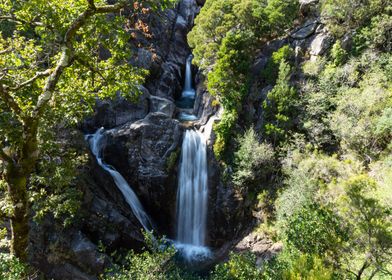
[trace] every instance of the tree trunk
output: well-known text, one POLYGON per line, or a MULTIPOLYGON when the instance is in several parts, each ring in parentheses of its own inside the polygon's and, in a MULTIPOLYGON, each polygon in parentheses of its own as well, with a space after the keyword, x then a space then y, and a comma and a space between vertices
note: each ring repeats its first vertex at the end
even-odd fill
POLYGON ((28 179, 35 166, 38 156, 38 145, 37 136, 38 120, 32 119, 26 119, 24 125, 23 141, 21 150, 16 157, 18 161, 9 162, 7 166, 6 179, 8 186, 8 192, 13 208, 11 219, 11 231, 12 235, 11 246, 11 253, 22 261, 27 262, 29 238, 29 214, 28 191, 27 189, 28 179))
POLYGON ((11 218, 11 230, 12 234, 11 247, 11 253, 22 261, 27 261, 27 252, 29 232, 29 224, 28 226, 29 218, 28 204, 27 185, 27 177, 23 170, 20 166, 14 164, 10 164, 7 169, 6 178, 8 185, 8 193, 13 206, 13 210, 11 218))

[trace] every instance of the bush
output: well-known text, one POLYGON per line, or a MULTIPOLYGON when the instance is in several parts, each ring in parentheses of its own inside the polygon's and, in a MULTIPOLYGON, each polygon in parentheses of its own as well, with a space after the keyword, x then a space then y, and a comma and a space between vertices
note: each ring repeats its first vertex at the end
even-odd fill
POLYGON ((27 269, 27 267, 22 263, 15 258, 14 258, 7 254, 1 253, 0 254, 0 279, 5 280, 21 280, 26 279, 27 269))
POLYGON ((335 215, 332 211, 317 204, 313 203, 304 207, 298 211, 289 219, 287 227, 285 230, 285 235, 287 239, 287 244, 292 247, 306 254, 321 256, 328 252, 336 252, 341 247, 341 243, 348 240, 347 230, 340 224, 339 217, 335 215))
POLYGON ((341 44, 339 40, 337 40, 333 46, 331 50, 331 54, 333 61, 336 66, 343 64, 346 61, 347 57, 347 52, 341 46, 341 44))
POLYGON ((154 238, 150 233, 146 233, 145 236, 148 247, 143 253, 136 253, 133 251, 128 252, 127 256, 117 256, 117 260, 111 268, 107 270, 105 274, 100 278, 107 280, 175 280, 187 279, 192 280, 198 280, 200 278, 193 274, 182 269, 176 262, 175 256, 176 252, 175 248, 168 245, 164 239, 156 240, 154 238))
POLYGON ((274 152, 271 146, 264 143, 260 144, 256 133, 252 127, 238 140, 239 144, 239 148, 235 155, 235 159, 234 163, 235 167, 235 171, 233 175, 233 182, 237 188, 247 189, 251 187, 255 188, 262 182, 266 180, 267 175, 273 170, 274 152))
POLYGON ((214 153, 217 159, 223 159, 225 158, 227 143, 229 143, 233 133, 232 131, 234 126, 236 125, 238 117, 237 113, 235 110, 229 111, 226 110, 222 115, 220 122, 214 125, 214 130, 216 134, 216 138, 213 149, 214 149, 214 153))
MULTIPOLYGON (((389 89, 390 83, 388 80, 386 71, 378 67, 374 63, 372 69, 369 70, 358 80, 357 87, 340 87, 337 102, 337 108, 332 114, 330 121, 330 126, 335 135, 341 142, 342 148, 346 151, 352 151, 363 159, 368 161, 376 158, 385 147, 386 143, 379 133, 387 133, 383 136, 388 136, 388 129, 382 125, 388 117, 388 106, 390 106, 390 94, 389 89)), ((356 67, 362 67, 362 62, 356 67)))
POLYGON ((288 46, 290 45, 286 45, 282 47, 278 50, 279 51, 274 52, 268 62, 265 69, 263 70, 261 74, 263 78, 265 78, 268 83, 273 85, 275 84, 278 77, 280 65, 283 61, 288 61, 288 60, 293 54, 293 50, 288 46))
POLYGON ((230 260, 226 263, 217 265, 214 270, 211 274, 209 280, 242 280, 257 279, 261 279, 262 274, 260 270, 256 268, 256 256, 250 253, 242 254, 238 254, 230 253, 230 260))
POLYGON ((322 14, 327 20, 329 28, 335 36, 340 37, 349 31, 354 30, 369 23, 372 17, 382 13, 388 9, 388 1, 378 0, 369 0, 365 1, 359 0, 324 0, 322 3, 322 14))
POLYGON ((335 157, 330 157, 326 155, 316 153, 308 154, 302 152, 298 150, 294 150, 291 155, 286 157, 283 167, 283 170, 286 178, 283 184, 287 187, 281 193, 275 203, 277 220, 277 225, 280 232, 284 232, 287 227, 288 220, 289 222, 292 216, 303 208, 316 202, 321 198, 318 191, 324 190, 330 185, 335 184, 340 181, 346 179, 351 175, 356 173, 359 168, 356 162, 344 162, 340 161, 335 157))
POLYGON ((285 138, 287 133, 293 126, 293 118, 295 114, 296 101, 297 97, 297 92, 289 83, 291 68, 284 60, 281 60, 279 68, 279 75, 275 87, 267 94, 267 98, 263 103, 263 112, 265 116, 265 133, 270 136, 274 143, 279 142, 285 138))
POLYGON ((326 265, 320 257, 308 255, 301 255, 292 261, 291 266, 289 270, 283 272, 283 279, 296 280, 330 280, 335 279, 334 275, 334 271, 333 267, 326 265))

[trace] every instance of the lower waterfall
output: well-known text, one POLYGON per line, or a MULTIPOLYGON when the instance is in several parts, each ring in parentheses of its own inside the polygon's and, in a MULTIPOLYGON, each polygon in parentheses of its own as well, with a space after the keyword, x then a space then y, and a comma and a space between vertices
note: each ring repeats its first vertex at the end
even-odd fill
POLYGON ((104 147, 104 141, 105 137, 103 128, 99 128, 95 134, 86 135, 86 138, 89 142, 90 148, 98 163, 101 167, 111 175, 116 185, 123 195, 126 201, 131 208, 134 214, 141 224, 146 231, 149 232, 153 229, 152 223, 150 218, 145 211, 142 205, 136 195, 123 176, 113 167, 107 164, 103 161, 102 154, 102 150, 104 147))
POLYGON ((179 182, 177 194, 177 238, 176 247, 188 261, 198 259, 209 257, 211 251, 205 246, 206 234, 207 214, 208 192, 207 154, 206 142, 203 135, 199 132, 192 130, 187 130, 183 141, 182 148, 179 175, 179 182))

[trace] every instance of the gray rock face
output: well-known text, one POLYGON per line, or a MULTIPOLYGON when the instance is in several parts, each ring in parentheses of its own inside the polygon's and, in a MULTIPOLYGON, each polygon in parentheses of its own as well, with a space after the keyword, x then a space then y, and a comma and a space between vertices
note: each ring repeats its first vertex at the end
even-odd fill
POLYGON ((275 256, 282 251, 283 247, 282 243, 273 243, 271 239, 267 236, 263 234, 259 234, 254 231, 243 238, 235 247, 235 252, 240 252, 249 251, 255 254, 257 258, 257 265, 260 266, 264 261, 269 260, 275 256))
POLYGON ((152 96, 149 98, 150 102, 150 112, 160 112, 167 115, 167 116, 172 117, 176 108, 175 104, 172 101, 165 98, 160 97, 156 96, 152 96))
POLYGON ((119 96, 113 101, 109 100, 97 101, 96 107, 94 115, 85 121, 83 125, 85 130, 92 132, 101 127, 104 127, 108 129, 124 124, 128 122, 133 121, 144 118, 148 114, 149 110, 149 103, 148 99, 150 95, 148 91, 144 87, 142 90, 143 94, 139 97, 137 102, 131 102, 119 96))
POLYGON ((309 53, 312 55, 318 56, 323 54, 331 47, 333 40, 333 38, 327 33, 323 33, 325 32, 318 34, 317 34, 311 42, 310 44, 309 53))
POLYGON ((178 166, 177 160, 182 138, 183 129, 178 121, 161 112, 155 112, 148 115, 144 119, 131 123, 125 125, 110 131, 106 147, 104 151, 104 157, 107 162, 115 167, 127 180, 137 193, 142 202, 155 221, 158 221, 160 227, 166 234, 170 233, 174 220, 176 189, 177 185, 176 172, 172 171, 178 166))
POLYGON ((85 270, 90 271, 103 271, 105 267, 105 263, 106 259, 105 255, 101 254, 97 252, 98 250, 97 246, 84 236, 79 231, 74 237, 71 242, 71 251, 74 257, 73 260, 85 270))
POLYGON ((307 38, 312 35, 315 31, 318 25, 318 20, 316 19, 314 20, 309 20, 307 21, 301 26, 293 32, 290 36, 295 39, 303 39, 307 38))
MULTIPOLYGON (((153 95, 156 95, 173 101, 181 92, 183 79, 182 74, 185 68, 185 62, 187 57, 191 52, 187 43, 186 37, 191 28, 192 28, 194 19, 200 9, 200 8, 196 0, 182 0, 178 5, 177 14, 172 14, 168 13, 168 20, 172 26, 170 36, 165 39, 161 44, 164 45, 161 49, 165 49, 165 52, 157 54, 161 57, 160 69, 151 77, 147 83, 147 87, 153 95)), ((162 33, 162 29, 154 30, 157 34, 162 33)))
POLYGON ((299 0, 300 7, 300 11, 303 16, 318 16, 319 14, 319 0, 299 0))

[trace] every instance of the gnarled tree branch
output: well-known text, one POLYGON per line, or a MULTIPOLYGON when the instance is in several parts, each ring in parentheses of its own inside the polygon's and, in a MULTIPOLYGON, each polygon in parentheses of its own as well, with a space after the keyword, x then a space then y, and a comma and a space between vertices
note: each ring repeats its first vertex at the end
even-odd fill
POLYGON ((17 86, 10 88, 14 91, 16 91, 27 85, 31 84, 32 83, 36 80, 41 77, 47 76, 49 75, 51 70, 49 69, 46 70, 42 72, 37 72, 35 76, 28 80, 17 85, 17 86))
POLYGON ((51 73, 46 82, 43 92, 40 97, 33 111, 32 116, 34 118, 38 117, 42 113, 45 106, 52 97, 54 91, 58 81, 61 75, 65 68, 70 66, 73 58, 73 49, 72 42, 78 30, 86 23, 88 19, 94 15, 99 14, 110 13, 117 12, 124 8, 127 4, 125 1, 121 1, 115 4, 111 5, 107 5, 96 7, 93 0, 87 0, 89 4, 88 8, 76 18, 70 26, 65 34, 62 47, 61 56, 55 68, 51 73))

